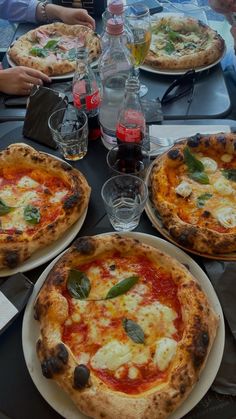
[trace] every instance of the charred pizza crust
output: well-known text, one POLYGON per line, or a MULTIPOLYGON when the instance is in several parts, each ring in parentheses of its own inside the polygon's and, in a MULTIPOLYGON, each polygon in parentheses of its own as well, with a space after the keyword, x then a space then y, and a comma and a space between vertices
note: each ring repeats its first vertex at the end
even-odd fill
POLYGON ((234 201, 236 184, 235 181, 231 181, 224 178, 222 170, 236 169, 236 138, 235 134, 225 133, 220 133, 215 135, 203 135, 197 134, 192 137, 184 139, 176 144, 167 152, 155 161, 151 170, 149 181, 150 183, 150 196, 153 203, 160 215, 163 224, 170 234, 179 244, 183 246, 201 253, 210 254, 219 254, 232 252, 236 250, 236 225, 231 228, 226 228, 216 219, 218 209, 232 207, 233 211, 235 207, 234 201), (210 180, 210 185, 203 185, 188 178, 187 171, 187 167, 184 158, 184 149, 187 147, 195 155, 201 158, 209 157, 217 162, 218 168, 213 174, 209 174, 210 180), (182 197, 177 194, 175 189, 179 182, 186 179, 192 183, 193 191, 188 197, 182 197), (209 194, 206 203, 202 208, 197 207, 195 200, 205 194, 209 194), (210 207, 211 199, 214 200, 210 207))
POLYGON ((75 39, 82 39, 82 43, 88 48, 88 54, 90 62, 91 62, 98 58, 101 52, 100 40, 98 36, 94 31, 87 27, 82 25, 69 25, 59 22, 48 24, 49 25, 44 25, 28 32, 17 39, 8 51, 9 57, 13 60, 15 64, 25 66, 39 70, 50 76, 66 74, 75 70, 76 63, 76 59, 72 60, 56 58, 58 57, 51 55, 45 57, 33 56, 30 52, 31 48, 35 45, 37 39, 37 35, 39 32, 46 33, 50 36, 55 36, 59 37, 68 36, 75 39))
POLYGON ((155 37, 155 33, 163 35, 157 41, 153 40, 152 43, 155 47, 155 51, 150 48, 144 63, 162 70, 176 70, 193 69, 209 65, 215 62, 222 56, 225 47, 223 38, 214 30, 202 22, 189 17, 164 17, 153 24, 152 29, 153 32, 152 39, 155 37), (190 33, 193 34, 191 39, 190 33))
MULTIPOLYGON (((83 237, 78 239, 73 245, 55 265, 49 274, 37 298, 35 306, 35 317, 40 323, 41 334, 37 344, 37 353, 41 363, 43 375, 56 381, 63 390, 67 393, 82 412, 94 418, 112 418, 117 419, 121 417, 128 419, 158 419, 165 418, 179 406, 188 395, 197 381, 200 373, 204 367, 216 333, 218 320, 208 301, 206 296, 199 285, 186 268, 174 259, 152 247, 130 238, 114 234, 105 236, 83 237), (62 333, 63 325, 70 320, 70 309, 71 305, 65 297, 65 291, 69 270, 74 268, 80 264, 87 264, 92 260, 106 256, 111 251, 118 252, 121 256, 137 255, 141 257, 146 257, 160 268, 168 270, 178 288, 178 297, 181 304, 181 311, 184 324, 182 337, 178 344, 174 359, 166 374, 166 378, 157 385, 150 386, 147 390, 136 394, 130 394, 110 388, 96 373, 89 365, 90 373, 83 382, 84 377, 81 373, 81 367, 76 360, 76 356, 62 340, 62 333)), ((107 328, 105 333, 111 333, 111 329, 107 328)))
MULTIPOLYGON (((38 224, 33 233, 27 235, 27 231, 22 231, 13 227, 12 231, 4 231, 1 225, 0 242, 0 268, 6 267, 10 268, 14 268, 27 259, 37 250, 43 248, 56 240, 73 224, 81 217, 88 205, 90 194, 90 188, 83 174, 69 165, 44 153, 40 152, 25 144, 18 143, 11 145, 6 149, 0 152, 0 170, 5 168, 18 167, 20 172, 22 168, 29 168, 41 170, 45 170, 49 173, 63 180, 68 186, 68 192, 62 203, 62 210, 59 216, 45 224, 38 224)), ((45 190, 45 194, 50 193, 45 190)))

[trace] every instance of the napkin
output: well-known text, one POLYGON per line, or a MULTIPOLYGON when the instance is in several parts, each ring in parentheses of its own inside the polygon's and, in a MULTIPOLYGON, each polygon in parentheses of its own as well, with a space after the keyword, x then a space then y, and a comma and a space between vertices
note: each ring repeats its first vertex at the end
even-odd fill
POLYGON ((212 283, 217 294, 223 310, 226 322, 226 337, 223 357, 221 365, 212 387, 217 392, 223 394, 227 394, 236 396, 236 263, 234 262, 213 261, 205 260, 203 263, 206 271, 212 283))
POLYGON ((24 308, 33 290, 34 285, 26 276, 21 273, 16 273, 18 274, 13 275, 7 279, 5 281, 0 287, 0 334, 7 328, 24 308))

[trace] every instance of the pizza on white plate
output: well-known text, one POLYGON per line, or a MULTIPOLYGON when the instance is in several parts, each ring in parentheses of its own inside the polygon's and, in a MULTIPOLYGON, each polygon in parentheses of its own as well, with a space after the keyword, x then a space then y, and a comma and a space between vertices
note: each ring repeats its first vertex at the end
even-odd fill
POLYGON ((39 293, 35 305, 35 317, 40 323, 40 335, 37 345, 37 352, 41 365, 43 375, 48 379, 53 379, 67 393, 82 412, 94 418, 159 419, 167 417, 187 398, 205 365, 217 331, 218 319, 205 294, 198 283, 185 266, 173 258, 155 248, 134 239, 114 234, 79 238, 67 252, 54 265, 39 293))

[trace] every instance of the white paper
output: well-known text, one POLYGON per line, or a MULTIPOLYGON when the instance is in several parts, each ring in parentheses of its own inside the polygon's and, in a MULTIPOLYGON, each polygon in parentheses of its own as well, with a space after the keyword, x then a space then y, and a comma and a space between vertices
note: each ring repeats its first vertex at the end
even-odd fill
POLYGON ((18 312, 17 308, 10 302, 4 294, 0 291, 0 329, 2 329, 18 312))

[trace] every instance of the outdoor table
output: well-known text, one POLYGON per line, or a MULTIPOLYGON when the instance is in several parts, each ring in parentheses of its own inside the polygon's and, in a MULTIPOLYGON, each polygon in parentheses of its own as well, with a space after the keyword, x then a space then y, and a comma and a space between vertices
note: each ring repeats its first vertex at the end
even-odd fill
MULTIPOLYGON (((18 317, 0 337, 0 369, 1 373, 0 386, 0 419, 59 419, 61 416, 48 405, 34 385, 26 366, 23 355, 21 339, 23 312, 18 317)), ((88 154, 81 161, 73 162, 72 165, 80 170, 86 177, 92 188, 91 197, 86 218, 78 236, 93 235, 108 232, 114 232, 107 218, 100 194, 102 185, 109 176, 109 170, 106 163, 106 150, 100 140, 89 142, 88 154)), ((236 412, 236 397, 224 396, 209 390, 202 400, 184 417, 188 419, 234 419, 236 412)), ((1 149, 12 143, 23 141, 39 150, 59 156, 59 152, 27 139, 22 138, 22 123, 18 121, 2 123, 0 138, 1 149)), ((140 223, 136 231, 156 236, 160 236, 157 230, 153 228, 150 221, 145 213, 143 213, 140 223)), ((48 263, 25 273, 25 274, 34 284, 48 263)), ((226 124, 236 129, 236 122, 229 120, 210 120, 208 124, 226 124)), ((193 124, 207 124, 203 119, 198 121, 179 121, 180 123, 193 124)), ((189 255, 201 265, 201 258, 189 255)), ((0 278, 0 286, 4 281, 8 278, 0 278)), ((177 121, 171 121, 176 125, 177 121)))
MULTIPOLYGON (((188 94, 174 102, 169 104, 163 108, 163 115, 166 120, 186 119, 198 119, 225 118, 230 112, 231 108, 231 104, 224 78, 223 72, 220 64, 218 64, 208 70, 202 71, 197 73, 197 78, 194 86, 194 90, 188 94)), ((148 86, 148 94, 144 97, 150 99, 161 98, 166 90, 177 76, 173 75, 158 74, 141 69, 140 74, 140 80, 148 86)), ((0 121, 15 120, 23 120, 25 115, 25 105, 21 106, 7 107, 4 102, 4 95, 0 95, 0 121)), ((13 41, 36 26, 32 24, 26 23, 18 26, 14 36, 13 41)), ((97 23, 97 31, 101 34, 102 26, 102 22, 98 18, 97 23)), ((3 67, 6 68, 9 66, 6 55, 3 61, 3 67)), ((61 80, 57 80, 56 83, 64 83, 66 79, 61 80)))

